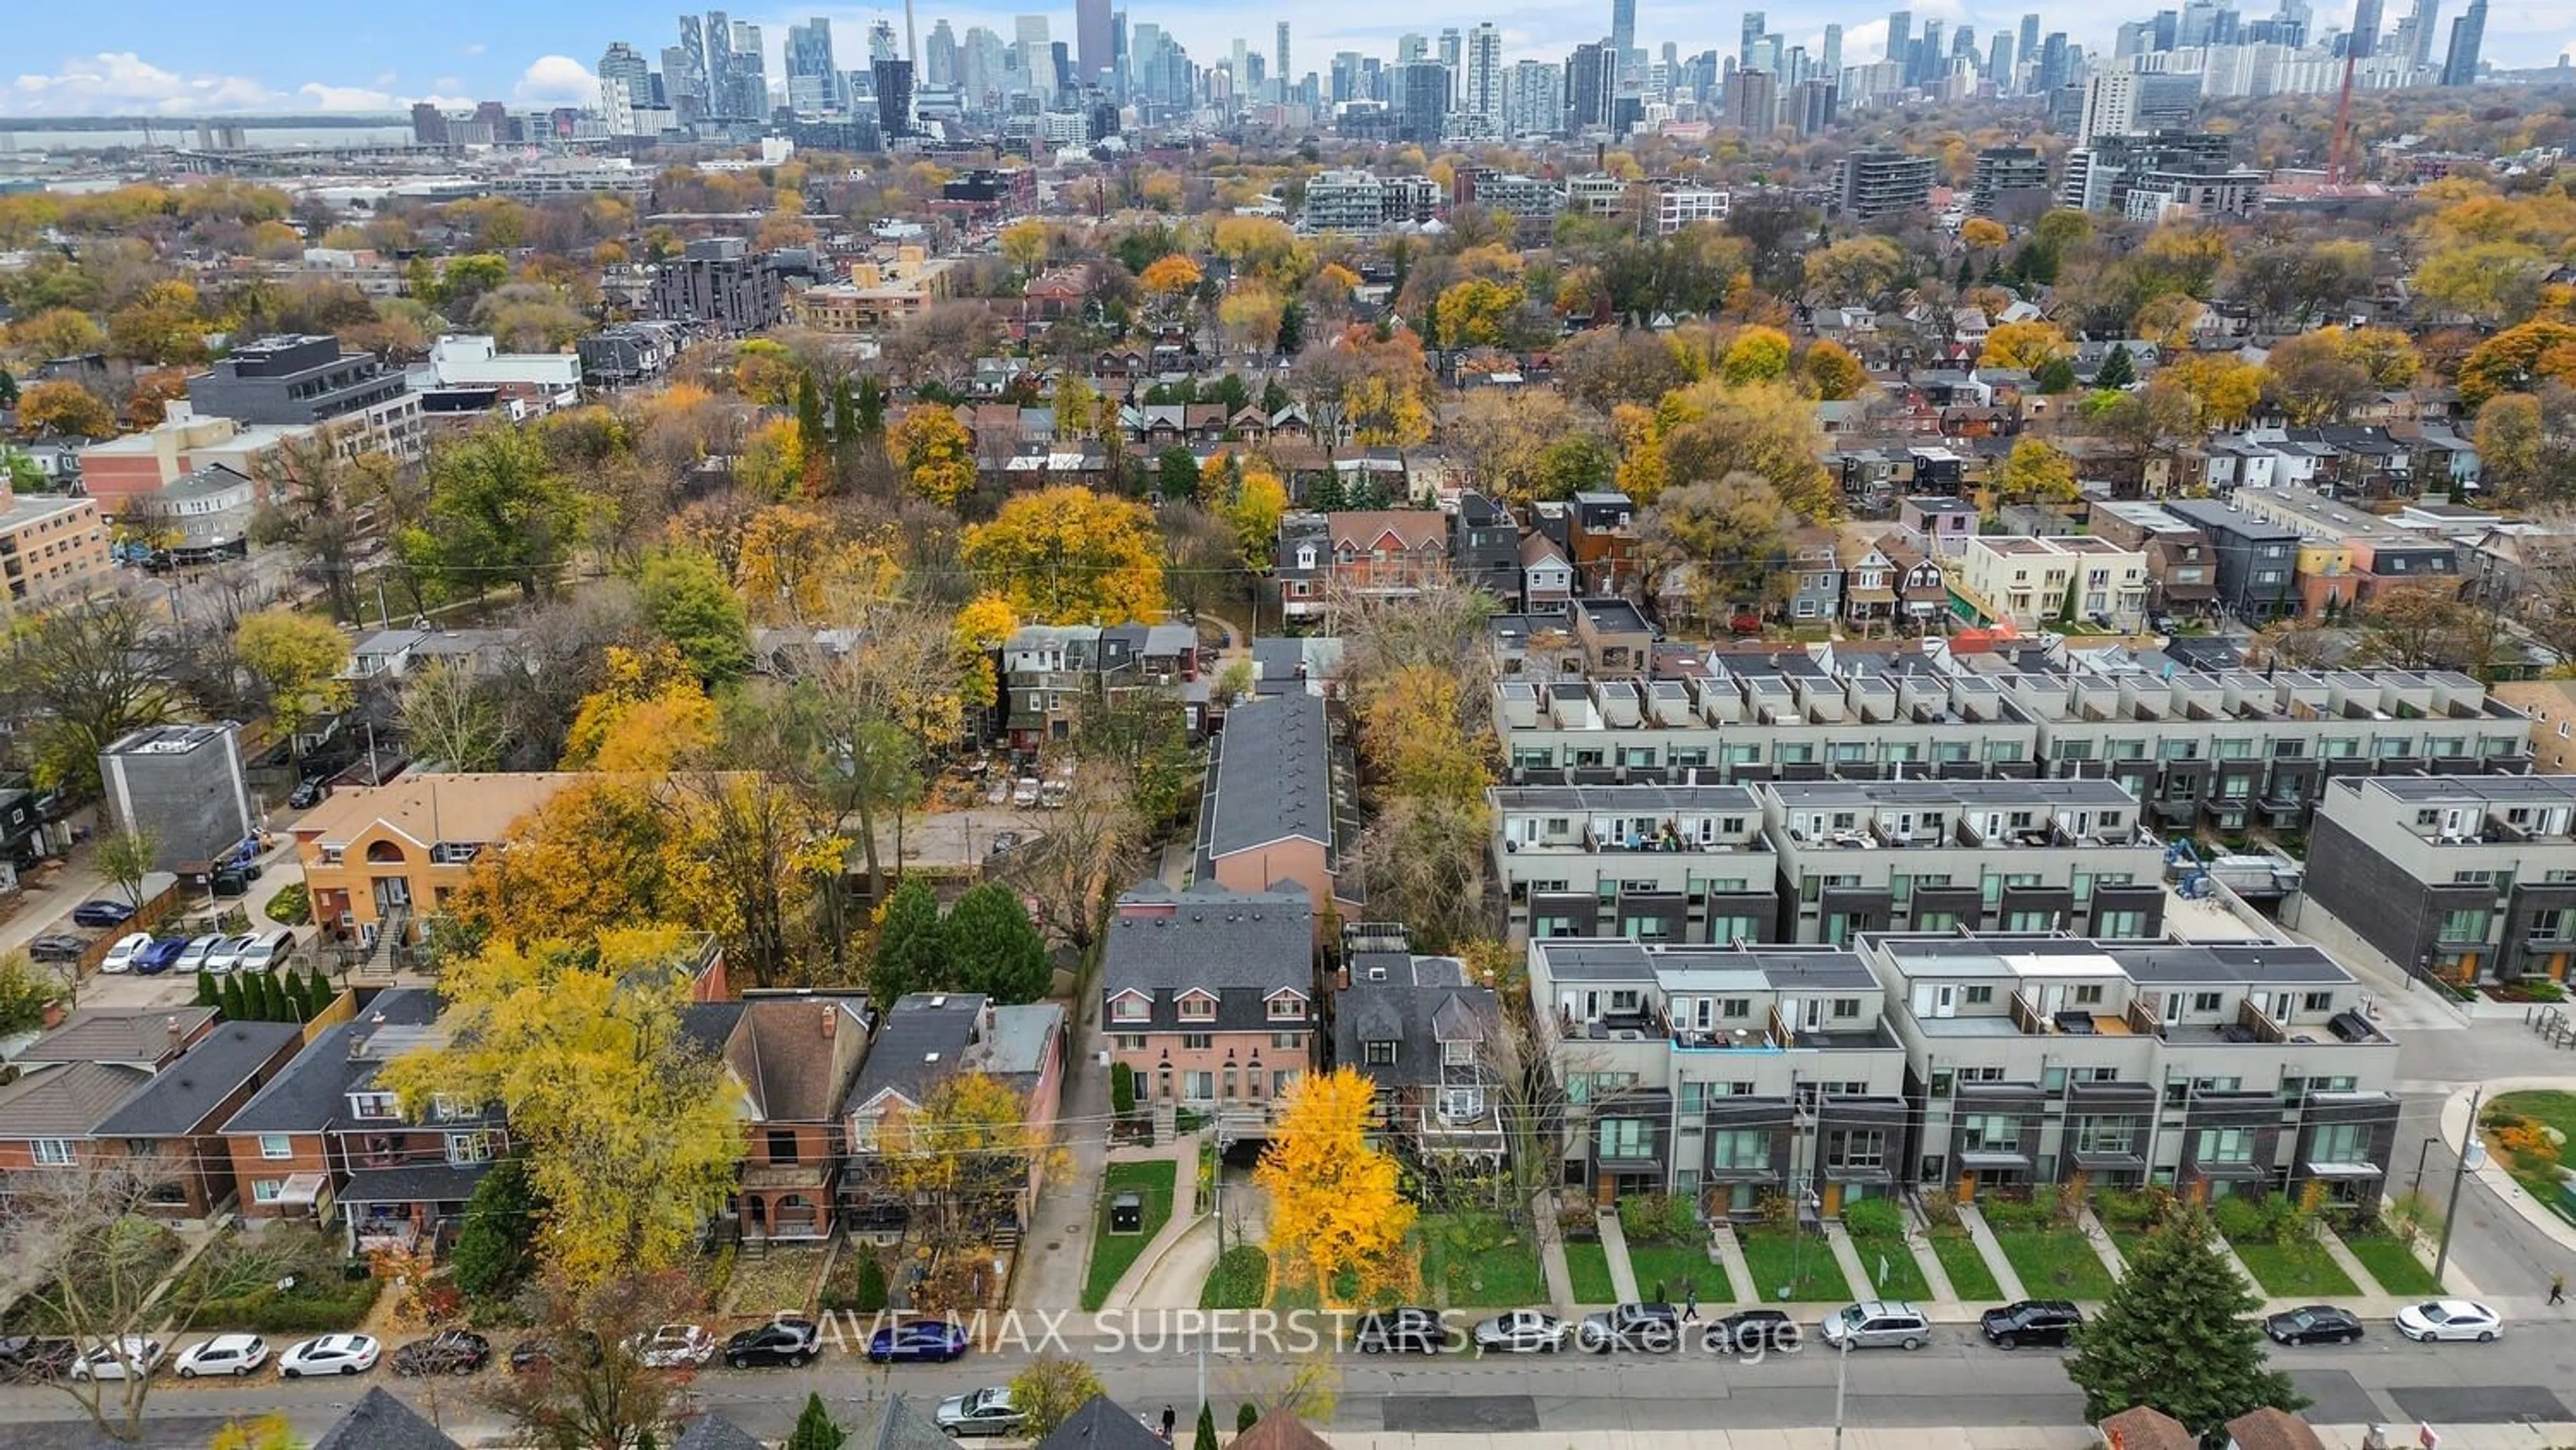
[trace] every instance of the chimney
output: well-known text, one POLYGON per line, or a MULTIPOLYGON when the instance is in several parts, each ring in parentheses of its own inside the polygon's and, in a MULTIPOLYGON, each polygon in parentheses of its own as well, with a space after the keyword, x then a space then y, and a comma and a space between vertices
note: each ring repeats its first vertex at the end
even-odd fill
POLYGON ((837 1029, 837 1020, 839 1013, 837 1007, 826 1005, 822 1010, 822 1015, 820 1024, 821 1036, 828 1041, 835 1037, 837 1029))
POLYGON ((175 1051, 183 1046, 184 1039, 179 1020, 174 1014, 165 1018, 165 1029, 170 1047, 175 1051))

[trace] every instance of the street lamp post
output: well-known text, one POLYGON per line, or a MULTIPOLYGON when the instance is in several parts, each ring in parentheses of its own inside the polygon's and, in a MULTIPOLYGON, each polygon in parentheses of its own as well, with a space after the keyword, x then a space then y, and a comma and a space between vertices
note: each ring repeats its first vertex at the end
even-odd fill
POLYGON ((1848 1353, 1852 1340, 1851 1326, 1846 1325, 1846 1333, 1839 1339, 1837 1357, 1836 1390, 1832 1450, 1842 1450, 1845 1415, 1848 1353))
POLYGON ((2464 1140, 2459 1150, 2452 1184, 2445 1211, 2442 1231, 2433 1272, 2438 1285, 2443 1277, 2462 1190, 2469 1166, 2469 1154, 2476 1142, 2478 1115, 2483 1095, 2482 1083, 2473 1092, 2464 1133, 2464 1140))

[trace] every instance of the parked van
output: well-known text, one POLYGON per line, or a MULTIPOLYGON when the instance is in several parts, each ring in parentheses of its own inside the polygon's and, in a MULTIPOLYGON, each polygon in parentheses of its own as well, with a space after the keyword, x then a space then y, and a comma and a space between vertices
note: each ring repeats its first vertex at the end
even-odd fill
POLYGON ((285 965, 296 949, 296 935, 291 929, 281 929, 258 938, 256 944, 241 952, 236 963, 238 969, 248 972, 268 971, 285 965))

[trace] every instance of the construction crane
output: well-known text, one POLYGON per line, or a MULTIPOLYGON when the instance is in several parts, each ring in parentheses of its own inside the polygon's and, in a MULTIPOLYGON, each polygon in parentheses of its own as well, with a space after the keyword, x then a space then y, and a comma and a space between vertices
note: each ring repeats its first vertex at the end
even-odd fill
POLYGON ((2330 146, 2327 180, 2329 187, 2340 187, 2344 182, 2350 136, 2352 98, 2357 56, 2348 45, 2334 130, 2330 146))

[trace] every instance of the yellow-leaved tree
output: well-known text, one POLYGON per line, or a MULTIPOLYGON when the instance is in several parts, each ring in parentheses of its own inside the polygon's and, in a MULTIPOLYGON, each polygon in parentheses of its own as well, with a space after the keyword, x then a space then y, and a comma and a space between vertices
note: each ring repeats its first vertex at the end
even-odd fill
POLYGON ((1245 468, 1229 497, 1218 502, 1218 511, 1233 530, 1247 568, 1260 569, 1267 563, 1275 546, 1279 526, 1288 506, 1288 494, 1282 481, 1274 474, 1258 465, 1245 468))
POLYGON ((1831 401, 1845 400, 1855 397, 1868 380, 1866 372, 1856 356, 1846 346, 1830 339, 1821 339, 1810 346, 1804 360, 1804 369, 1808 380, 1820 399, 1831 401))
POLYGON ((2074 349, 2064 334, 2052 322, 2035 320, 2000 324, 1989 332, 1979 359, 1979 366, 2034 371, 2050 360, 2072 357, 2074 349))
POLYGON ((688 660, 665 641, 644 649, 613 645, 604 650, 605 676, 602 687, 584 698, 567 733, 564 766, 614 772, 668 770, 682 756, 713 741, 717 711, 688 660))
POLYGON ((951 651, 960 665, 958 694, 963 707, 979 709, 989 707, 997 701, 996 662, 990 657, 1018 627, 1011 603, 1000 595, 988 593, 979 595, 960 608, 950 626, 951 651))
POLYGON ((887 440, 888 452, 903 471, 910 486, 921 497, 950 508, 974 489, 976 478, 972 436, 951 408, 935 404, 921 404, 908 411, 891 429, 887 440))
POLYGON ((981 1072, 965 1072, 942 1080, 919 1106, 888 1113, 877 1128, 877 1168, 884 1186, 916 1209, 916 1225, 938 1245, 955 1245, 973 1237, 979 1226, 1024 1211, 1039 1182, 1053 1169, 1059 1155, 1048 1132, 1027 1122, 1028 1110, 1019 1091, 1003 1080, 981 1072))
POLYGON ((673 929, 619 929, 585 940, 547 939, 521 949, 498 941, 443 968, 444 1044, 407 1053, 386 1067, 384 1078, 413 1117, 426 1113, 434 1099, 503 1106, 545 1211, 538 1246, 550 1270, 576 1289, 673 1267, 689 1254, 703 1221, 731 1189, 743 1142, 734 1090, 717 1061, 679 1030, 697 950, 691 934, 673 929))
POLYGON ((2043 439, 2026 436, 2016 441, 1994 481, 1999 500, 2008 503, 2035 502, 2045 504, 2073 502, 2080 493, 2073 459, 2043 439))
POLYGON ((1787 374, 1791 352, 1791 341, 1783 331, 1767 326, 1753 326, 1742 329, 1729 343, 1720 366, 1720 376, 1730 385, 1772 381, 1787 374))
POLYGON ((1323 1074, 1308 1073, 1292 1082, 1282 1102, 1279 1121, 1255 1172, 1255 1182, 1268 1193, 1271 1207, 1269 1247, 1282 1275, 1303 1270, 1323 1303, 1370 1302, 1380 1289, 1394 1286, 1407 1265, 1401 1250, 1416 1213, 1400 1189, 1398 1165, 1392 1157, 1368 1143, 1366 1135, 1375 1100, 1375 1082, 1350 1067, 1323 1074))
POLYGON ((983 591, 998 595, 1019 619, 1041 623, 1124 623, 1156 617, 1164 606, 1161 550, 1152 515, 1142 504, 1092 492, 1081 486, 1060 486, 1010 498, 991 521, 965 530, 962 557, 983 591))

